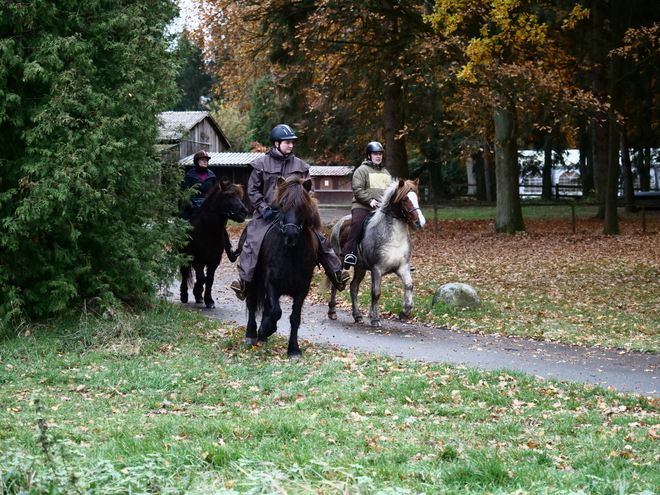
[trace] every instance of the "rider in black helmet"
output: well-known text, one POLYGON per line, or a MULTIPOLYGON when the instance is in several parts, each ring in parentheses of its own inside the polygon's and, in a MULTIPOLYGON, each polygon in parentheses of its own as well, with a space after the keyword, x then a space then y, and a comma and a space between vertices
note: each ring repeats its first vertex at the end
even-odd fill
MULTIPOLYGON (((240 249, 240 256, 237 266, 240 278, 233 281, 230 286, 240 300, 244 300, 255 270, 263 238, 278 213, 275 202, 278 177, 286 178, 292 175, 305 179, 310 177, 309 170, 310 166, 292 153, 294 142, 298 138, 290 125, 280 124, 271 129, 270 138, 274 146, 251 163, 252 169, 248 183, 247 194, 254 209, 253 217, 244 232, 244 243, 240 249)), ((322 232, 316 232, 319 243, 317 258, 336 289, 343 290, 350 276, 348 272, 342 270, 341 263, 322 232)))

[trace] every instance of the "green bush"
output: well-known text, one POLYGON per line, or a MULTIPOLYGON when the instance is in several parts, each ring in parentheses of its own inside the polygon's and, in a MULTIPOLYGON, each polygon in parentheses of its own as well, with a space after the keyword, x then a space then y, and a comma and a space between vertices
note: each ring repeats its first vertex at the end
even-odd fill
POLYGON ((176 206, 176 183, 153 153, 158 133, 158 113, 169 108, 176 97, 176 67, 164 28, 177 12, 172 1, 148 2, 88 1, 83 10, 75 0, 36 0, 32 2, 8 2, 0 19, 0 240, 0 327, 27 316, 41 317, 65 311, 84 299, 99 298, 106 304, 129 301, 153 294, 159 281, 171 276, 177 244, 183 239, 181 222, 171 222, 176 206))

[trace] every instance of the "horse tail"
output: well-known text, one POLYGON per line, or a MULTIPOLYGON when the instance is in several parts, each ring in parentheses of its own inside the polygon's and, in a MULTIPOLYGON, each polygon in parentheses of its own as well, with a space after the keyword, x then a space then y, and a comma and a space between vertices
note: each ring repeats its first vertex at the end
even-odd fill
POLYGON ((194 283, 194 280, 192 266, 192 262, 188 262, 190 263, 183 265, 180 267, 180 271, 182 278, 183 281, 186 281, 187 285, 190 286, 194 283))

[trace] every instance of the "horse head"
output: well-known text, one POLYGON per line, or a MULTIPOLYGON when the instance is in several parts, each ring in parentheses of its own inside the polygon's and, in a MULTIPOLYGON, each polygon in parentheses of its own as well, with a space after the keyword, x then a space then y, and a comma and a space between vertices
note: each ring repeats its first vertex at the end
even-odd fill
POLYGON ((301 232, 305 229, 319 230, 321 222, 316 201, 311 195, 312 185, 311 179, 301 179, 295 176, 291 176, 285 179, 280 177, 277 182, 276 204, 279 210, 279 217, 277 225, 287 246, 295 246, 298 242, 301 232))
POLYGON ((239 223, 244 222, 248 214, 248 210, 242 200, 243 196, 243 190, 241 185, 234 184, 226 177, 222 177, 217 185, 213 186, 207 194, 202 206, 210 211, 214 211, 215 213, 239 223))
POLYGON ((402 219, 406 221, 416 229, 419 230, 424 228, 426 221, 419 204, 418 188, 419 178, 414 181, 410 180, 399 179, 398 183, 394 183, 388 200, 384 201, 382 206, 384 207, 388 205, 394 217, 402 219))

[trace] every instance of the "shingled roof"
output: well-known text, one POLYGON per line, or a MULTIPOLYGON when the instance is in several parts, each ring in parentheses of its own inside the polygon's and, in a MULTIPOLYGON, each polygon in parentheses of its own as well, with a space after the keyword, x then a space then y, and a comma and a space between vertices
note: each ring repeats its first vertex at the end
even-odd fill
POLYGON ((200 122, 208 118, 210 123, 225 142, 227 142, 227 147, 229 147, 229 143, 221 130, 208 111, 167 111, 160 114, 161 121, 162 123, 159 128, 159 140, 162 142, 172 142, 181 140, 200 122))

